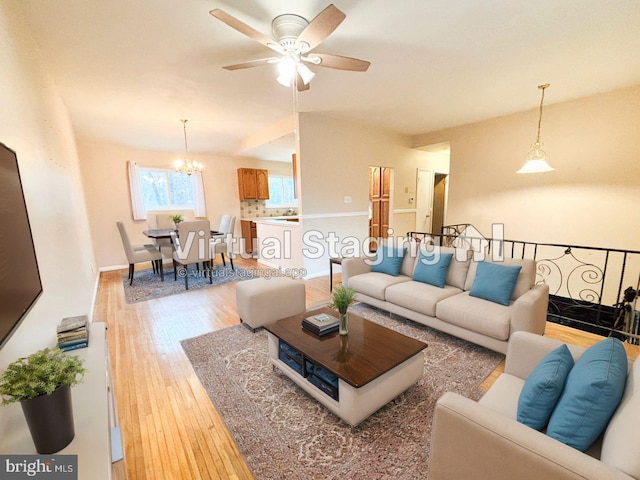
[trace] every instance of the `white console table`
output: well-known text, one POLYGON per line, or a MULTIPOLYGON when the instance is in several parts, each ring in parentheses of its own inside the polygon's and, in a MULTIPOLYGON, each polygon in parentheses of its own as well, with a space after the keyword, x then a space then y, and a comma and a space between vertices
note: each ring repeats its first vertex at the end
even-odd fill
MULTIPOLYGON (((72 397, 75 431, 75 436, 71 443, 57 454, 78 455, 78 479, 83 480, 110 480, 112 472, 112 429, 116 440, 114 451, 122 450, 117 425, 113 395, 111 389, 109 355, 106 340, 106 325, 102 323, 89 323, 90 342, 88 347, 69 352, 82 358, 87 371, 82 382, 72 388, 72 397)), ((0 453, 5 454, 37 454, 21 408, 18 403, 0 407, 0 453)))

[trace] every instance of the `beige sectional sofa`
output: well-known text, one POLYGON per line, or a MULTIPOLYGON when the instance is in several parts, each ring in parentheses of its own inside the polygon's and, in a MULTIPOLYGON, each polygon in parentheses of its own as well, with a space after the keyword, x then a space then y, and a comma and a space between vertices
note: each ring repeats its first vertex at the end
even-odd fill
POLYGON ((478 263, 471 252, 462 253, 452 248, 437 247, 441 253, 454 253, 447 271, 444 288, 411 279, 419 255, 407 253, 403 259, 399 274, 395 276, 371 270, 371 257, 347 258, 342 261, 342 284, 357 291, 356 299, 363 302, 502 353, 506 352, 509 338, 513 332, 523 330, 541 335, 544 333, 549 296, 548 285, 535 285, 536 265, 535 260, 523 259, 505 259, 499 263, 487 257, 486 261, 511 266, 518 265, 522 267, 519 274, 508 306, 468 295, 474 282, 478 263))
MULTIPOLYGON (((506 356, 505 370, 478 403, 451 392, 444 394, 438 401, 435 408, 429 465, 429 480, 443 480, 469 478, 477 480, 508 480, 627 479, 640 479, 640 414, 640 397, 634 396, 640 387, 640 360, 635 362, 629 371, 623 396, 603 434, 583 453, 517 421, 518 400, 526 380, 540 360, 553 350, 562 345, 560 341, 524 332, 518 332, 512 336, 506 356)), ((571 354, 576 361, 586 349, 573 345, 567 345, 571 354)))

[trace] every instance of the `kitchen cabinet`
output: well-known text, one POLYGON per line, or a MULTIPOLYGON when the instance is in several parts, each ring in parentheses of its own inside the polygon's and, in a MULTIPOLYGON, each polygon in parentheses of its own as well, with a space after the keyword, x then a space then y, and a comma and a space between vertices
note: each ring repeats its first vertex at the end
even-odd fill
POLYGON ((246 220, 241 220, 241 234, 244 239, 244 247, 246 253, 251 254, 253 250, 254 240, 258 239, 257 238, 257 234, 256 223, 252 221, 246 220))
POLYGON ((262 169, 239 168, 237 171, 238 178, 239 194, 240 200, 264 200, 269 199, 268 170, 262 169))

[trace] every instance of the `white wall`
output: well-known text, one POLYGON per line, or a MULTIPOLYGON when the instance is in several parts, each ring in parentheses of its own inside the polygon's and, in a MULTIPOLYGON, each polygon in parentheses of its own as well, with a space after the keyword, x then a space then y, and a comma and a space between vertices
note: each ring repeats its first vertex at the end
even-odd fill
MULTIPOLYGON (((409 136, 382 130, 355 122, 338 119, 319 114, 299 113, 299 162, 298 166, 302 198, 303 231, 316 230, 324 235, 334 232, 339 238, 356 237, 363 241, 368 235, 368 202, 369 183, 368 166, 384 166, 393 168, 393 209, 414 209, 415 203, 409 203, 409 196, 415 196, 417 168, 427 164, 427 153, 411 148, 411 140, 409 136), (345 203, 345 197, 351 197, 351 203, 345 203)), ((395 236, 404 234, 415 227, 415 213, 394 216, 390 224, 395 236)), ((326 255, 317 259, 306 259, 305 266, 311 275, 328 272, 328 259, 326 255)))
MULTIPOLYGON (((127 167, 127 161, 132 161, 144 166, 171 168, 174 160, 182 155, 178 144, 175 153, 168 152, 136 149, 125 145, 85 138, 78 138, 78 148, 82 173, 82 179, 86 192, 86 201, 98 268, 109 268, 128 264, 116 226, 116 221, 123 221, 133 243, 138 244, 150 243, 149 239, 141 232, 149 228, 148 221, 133 221, 131 211, 127 167)), ((207 214, 213 229, 218 226, 222 215, 231 214, 237 216, 235 229, 236 237, 240 237, 240 220, 241 216, 237 176, 237 168, 243 167, 254 168, 264 168, 281 174, 290 172, 292 164, 281 162, 269 162, 243 157, 231 157, 190 154, 191 158, 204 164, 203 176, 207 214)), ((186 219, 193 219, 193 211, 183 212, 186 219)))
POLYGON ((21 15, 18 1, 5 1, 0 4, 0 56, 2 64, 0 71, 0 141, 17 153, 22 180, 43 287, 43 294, 14 335, 0 353, 0 368, 16 358, 31 353, 37 349, 55 344, 55 327, 63 317, 91 313, 97 278, 73 134, 67 112, 50 77, 46 73, 38 50, 21 15))
POLYGON ((451 143, 451 164, 447 223, 472 223, 485 234, 491 234, 491 223, 504 223, 506 238, 542 242, 640 250, 640 225, 637 214, 640 196, 640 85, 633 87, 544 107, 541 135, 550 163, 556 170, 545 174, 519 175, 515 173, 524 163, 525 156, 535 138, 538 116, 538 109, 418 136, 412 140, 416 147, 447 141, 451 143))

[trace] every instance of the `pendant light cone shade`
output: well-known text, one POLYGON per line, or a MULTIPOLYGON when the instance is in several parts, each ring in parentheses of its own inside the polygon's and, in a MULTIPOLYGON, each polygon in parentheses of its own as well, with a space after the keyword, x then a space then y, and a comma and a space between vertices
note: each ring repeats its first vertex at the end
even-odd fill
POLYGON ((203 167, 201 163, 193 161, 193 163, 189 158, 187 140, 186 127, 187 119, 180 119, 183 124, 183 128, 185 149, 185 159, 178 159, 173 163, 175 170, 179 173, 187 175, 191 175, 194 173, 202 171, 203 167))
POLYGON ((532 145, 531 149, 527 155, 525 165, 516 173, 540 173, 549 172, 555 170, 546 161, 546 152, 542 149, 543 145, 541 142, 537 142, 532 145))
POLYGON ((537 87, 542 90, 541 100, 539 110, 538 130, 536 142, 532 144, 531 148, 526 157, 526 164, 516 172, 520 174, 529 173, 541 173, 553 171, 555 169, 549 165, 546 160, 546 152, 542 149, 543 145, 540 141, 540 135, 542 112, 544 97, 544 90, 551 85, 547 83, 537 87))

